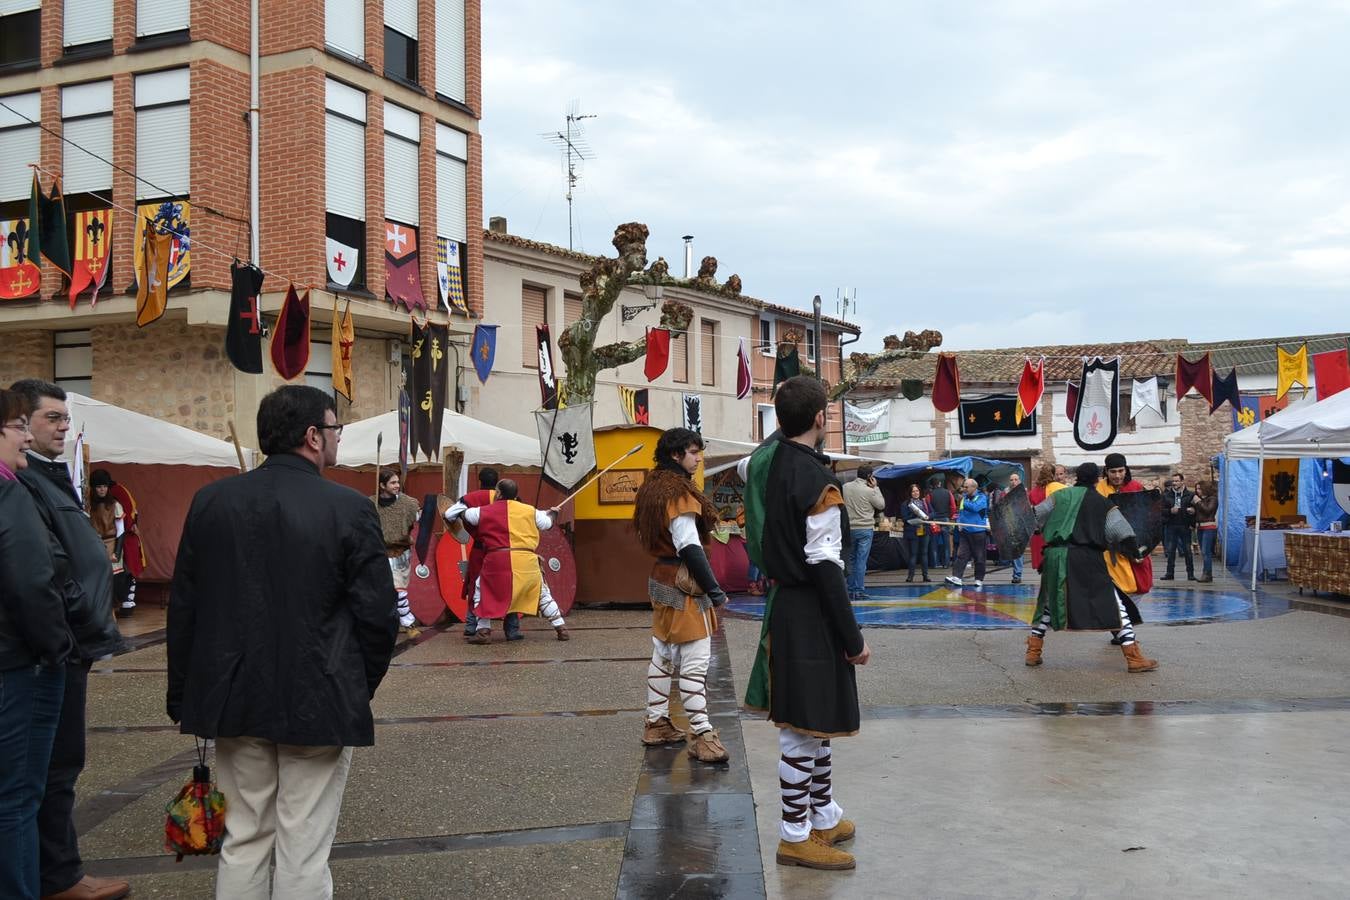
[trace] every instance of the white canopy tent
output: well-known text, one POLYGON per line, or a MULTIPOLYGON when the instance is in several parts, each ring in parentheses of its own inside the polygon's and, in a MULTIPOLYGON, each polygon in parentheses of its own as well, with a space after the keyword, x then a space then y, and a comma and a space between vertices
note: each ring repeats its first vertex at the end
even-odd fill
MULTIPOLYGON (((705 437, 704 464, 705 476, 714 475, 734 466, 742 459, 751 455, 759 445, 757 443, 705 437)), ((878 466, 887 465, 890 461, 877 458, 827 451, 828 455, 838 469, 846 471, 853 470, 866 463, 872 463, 878 466)))
MULTIPOLYGON (((443 417, 440 447, 452 446, 463 452, 466 465, 491 464, 510 466, 541 466, 541 459, 538 440, 447 409, 443 417)), ((392 411, 345 425, 338 450, 337 466, 356 467, 376 464, 377 436, 384 435, 380 462, 387 464, 396 461, 399 433, 397 411, 392 411)))
MULTIPOLYGON (((1225 438, 1224 451, 1226 459, 1258 459, 1258 484, 1263 483, 1265 459, 1350 457, 1350 390, 1344 390, 1319 402, 1307 396, 1271 416, 1225 438)), ((1259 502, 1255 518, 1255 539, 1259 547, 1261 524, 1259 502)), ((1255 591, 1258 566, 1253 565, 1251 589, 1255 591)), ((1225 482, 1231 467, 1225 464, 1225 482)), ((1229 512, 1225 506, 1225 524, 1229 512)), ((1229 492, 1225 484, 1225 501, 1229 492)))
MULTIPOLYGON (((172 423, 106 403, 72 392, 67 392, 67 403, 71 417, 71 434, 66 444, 64 458, 74 471, 75 436, 83 431, 85 444, 90 447, 90 462, 118 463, 144 465, 181 465, 238 468, 239 461, 233 444, 172 423)), ((243 449, 245 462, 251 466, 253 450, 243 449)))

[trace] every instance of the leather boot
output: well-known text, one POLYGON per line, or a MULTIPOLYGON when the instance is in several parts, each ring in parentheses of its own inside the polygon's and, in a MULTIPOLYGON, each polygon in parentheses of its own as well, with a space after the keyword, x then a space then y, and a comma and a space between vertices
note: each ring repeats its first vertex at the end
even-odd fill
POLYGON ((1027 637, 1027 646, 1025 658, 1025 665, 1031 667, 1040 666, 1042 662, 1043 637, 1032 634, 1027 637))
POLYGON ((776 855, 776 862, 781 865, 792 865, 825 870, 839 870, 854 869, 856 865, 854 856, 827 843, 818 833, 812 833, 805 842, 789 842, 780 839, 776 855))
POLYGON ((1144 657, 1138 642, 1121 646, 1127 665, 1128 673, 1140 673, 1153 671, 1158 668, 1158 661, 1144 657))
POLYGON ((473 636, 467 638, 467 643, 478 645, 487 645, 491 643, 491 632, 489 628, 485 630, 477 630, 473 636))
POLYGON ((566 641, 570 640, 570 633, 565 625, 557 625, 555 629, 557 640, 562 641, 566 641))
POLYGON ((854 839, 856 832, 855 822, 847 819, 841 819, 835 827, 826 830, 812 829, 811 834, 819 836, 829 844, 834 845, 854 839))
POLYGON ((730 758, 715 729, 694 735, 690 741, 687 752, 689 756, 700 762, 709 763, 720 763, 725 762, 730 758))
POLYGON ((56 894, 44 895, 43 900, 119 900, 130 893, 130 886, 128 882, 116 879, 101 879, 86 875, 73 886, 56 894))
POLYGON ((669 717, 662 717, 656 721, 645 723, 642 739, 643 744, 649 746, 657 746, 665 744, 682 742, 686 740, 686 733, 674 726, 669 717))

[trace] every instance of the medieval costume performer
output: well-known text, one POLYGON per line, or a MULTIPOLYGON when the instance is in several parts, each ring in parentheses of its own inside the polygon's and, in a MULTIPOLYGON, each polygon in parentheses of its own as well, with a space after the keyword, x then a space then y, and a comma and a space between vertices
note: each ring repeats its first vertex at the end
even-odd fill
POLYGON ((113 574, 113 597, 117 617, 125 617, 134 614, 137 583, 135 575, 144 569, 144 562, 138 534, 135 503, 126 489, 117 484, 106 469, 93 470, 90 477, 90 521, 104 542, 113 574))
POLYGON ((1138 556, 1138 547, 1133 530, 1122 514, 1094 489, 1100 473, 1095 463, 1083 463, 1076 469, 1076 485, 1056 492, 1034 509, 1046 542, 1038 598, 1025 658, 1026 666, 1039 666, 1042 662, 1043 641, 1047 630, 1110 630, 1119 634, 1129 673, 1149 672, 1157 668, 1157 661, 1143 657, 1125 608, 1124 596, 1108 572, 1105 551, 1112 547, 1124 548, 1132 558, 1138 556))
MULTIPOLYGON (((1153 581, 1152 559, 1145 555, 1142 559, 1115 553, 1107 550, 1106 561, 1112 580, 1121 592, 1131 624, 1141 624, 1142 616, 1133 597, 1147 594, 1151 589, 1153 581)), ((1103 477, 1097 482, 1096 489, 1100 495, 1108 498, 1116 493, 1143 492, 1144 485, 1133 478, 1125 456, 1119 453, 1111 453, 1106 456, 1103 477)), ((1124 644, 1120 633, 1113 631, 1112 643, 1118 646, 1124 644)))
POLYGON ((865 664, 870 655, 848 599, 841 555, 848 525, 840 484, 829 468, 829 458, 813 448, 824 435, 826 396, 823 385, 812 376, 798 376, 778 385, 775 406, 781 433, 762 444, 742 466, 746 483, 747 549, 774 584, 766 597, 763 624, 744 702, 749 709, 764 710, 779 729, 781 819, 777 863, 824 869, 853 869, 855 857, 833 845, 851 839, 857 831, 832 795, 832 738, 856 734, 861 723, 854 665, 865 664))
POLYGON ((514 481, 503 479, 496 486, 497 499, 485 505, 471 508, 461 501, 451 505, 444 515, 453 533, 459 532, 454 523, 461 521, 471 529, 483 553, 481 569, 474 587, 473 601, 476 629, 468 643, 483 645, 491 643, 491 621, 509 614, 542 615, 553 625, 558 640, 569 640, 570 636, 560 611, 543 576, 537 551, 540 532, 554 527, 557 510, 540 510, 516 499, 518 488, 514 481))
POLYGON ((408 590, 411 571, 411 530, 420 517, 420 508, 414 499, 401 492, 400 474, 392 470, 382 470, 378 477, 379 493, 370 499, 375 503, 397 595, 397 609, 401 628, 414 637, 417 631, 408 598, 408 590))
MULTIPOLYGON (((1041 465, 1037 472, 1035 483, 1028 492, 1028 500, 1033 508, 1058 491, 1068 486, 1060 480, 1059 470, 1060 466, 1048 462, 1041 465)), ((1043 535, 1038 532, 1032 536, 1029 544, 1032 567, 1039 572, 1041 568, 1045 543, 1043 535)))
MULTIPOLYGON (((466 614, 464 636, 471 639, 476 634, 477 622, 473 607, 474 591, 481 572, 484 555, 481 544, 476 540, 469 553, 462 586, 462 598, 466 600, 466 614)), ((486 506, 497 500, 496 487, 500 479, 497 470, 486 466, 478 472, 480 490, 470 492, 459 499, 466 509, 486 506)), ((525 638, 519 627, 519 614, 507 613, 503 621, 503 631, 507 641, 516 641, 525 638)), ((476 529, 470 529, 471 536, 476 529)))
POLYGON ((697 432, 684 428, 671 428, 661 434, 654 452, 655 467, 636 492, 633 521, 641 546, 655 558, 647 584, 653 610, 652 627, 653 650, 647 675, 647 706, 642 742, 649 746, 685 741, 687 736, 670 721, 669 694, 677 686, 692 731, 687 754, 703 763, 725 763, 729 756, 707 714, 706 683, 711 654, 711 634, 719 626, 714 608, 727 600, 713 572, 706 548, 717 519, 716 510, 691 479, 702 460, 703 440, 697 432))

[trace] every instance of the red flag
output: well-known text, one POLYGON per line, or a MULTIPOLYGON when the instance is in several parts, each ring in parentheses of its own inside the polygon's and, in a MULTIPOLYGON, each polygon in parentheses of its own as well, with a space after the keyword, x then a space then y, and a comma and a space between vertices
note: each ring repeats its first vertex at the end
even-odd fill
POLYGON ((1016 415, 1016 424, 1020 425, 1022 419, 1035 413, 1040 403, 1044 389, 1044 368, 1045 360, 1043 355, 1037 364, 1033 365, 1031 359, 1026 359, 1017 392, 1019 405, 1016 415))
POLYGON ((1075 422, 1078 403, 1079 389, 1079 385, 1069 380, 1066 384, 1066 416, 1070 422, 1075 422))
POLYGON ((1350 386, 1350 358, 1345 350, 1340 349, 1312 355, 1317 401, 1323 400, 1350 386))
POLYGON ((737 386, 736 399, 743 399, 750 393, 752 386, 751 368, 746 345, 746 338, 740 337, 737 358, 737 386))
POLYGON ((647 329, 647 340, 646 359, 644 371, 648 381, 653 381, 665 372, 669 362, 670 342, 670 333, 668 329, 651 327, 647 329))
POLYGON ((1206 352, 1198 359, 1192 362, 1185 360, 1180 353, 1176 358, 1176 395, 1178 400, 1184 397, 1193 386, 1213 407, 1213 377, 1210 359, 1210 353, 1206 352))
POLYGON ((310 351, 310 302, 308 289, 302 299, 297 296, 294 284, 290 284, 282 307, 274 327, 271 345, 271 358, 277 372, 287 381, 302 375, 307 365, 310 351))
POLYGON ((955 354, 939 353, 932 395, 933 407, 944 413, 949 413, 959 408, 960 388, 959 373, 955 354))

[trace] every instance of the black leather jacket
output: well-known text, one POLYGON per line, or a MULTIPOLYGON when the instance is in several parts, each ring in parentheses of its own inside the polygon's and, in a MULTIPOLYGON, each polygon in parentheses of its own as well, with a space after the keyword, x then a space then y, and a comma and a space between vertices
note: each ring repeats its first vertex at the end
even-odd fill
POLYGON ((44 522, 69 559, 69 576, 63 586, 67 620, 75 639, 79 656, 86 660, 98 659, 120 650, 124 645, 112 611, 112 571, 105 545, 94 529, 77 498, 65 462, 46 459, 30 452, 27 457, 28 466, 19 472, 19 479, 29 491, 44 522))
POLYGON ((59 664, 72 650, 72 641, 63 613, 62 598, 57 588, 56 561, 51 553, 53 545, 28 491, 16 481, 0 478, 0 672, 37 664, 59 664))

